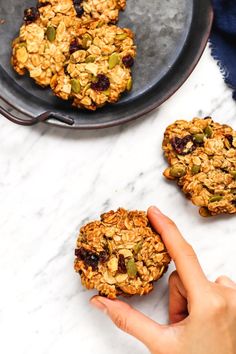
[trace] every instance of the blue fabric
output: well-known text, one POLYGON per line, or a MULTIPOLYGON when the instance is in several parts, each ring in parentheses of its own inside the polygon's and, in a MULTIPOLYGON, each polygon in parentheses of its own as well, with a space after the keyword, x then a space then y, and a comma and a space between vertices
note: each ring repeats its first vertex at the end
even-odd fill
POLYGON ((236 0, 212 0, 214 11, 214 21, 211 35, 210 40, 211 48, 213 57, 217 60, 219 66, 223 74, 225 81, 233 90, 233 97, 236 101, 236 0))

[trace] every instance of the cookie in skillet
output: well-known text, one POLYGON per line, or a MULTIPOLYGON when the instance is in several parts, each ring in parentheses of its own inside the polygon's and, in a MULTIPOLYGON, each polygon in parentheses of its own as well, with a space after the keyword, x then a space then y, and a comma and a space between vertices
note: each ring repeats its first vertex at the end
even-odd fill
POLYGON ((77 36, 74 43, 74 49, 72 45, 70 59, 67 66, 54 76, 51 82, 51 87, 55 95, 65 100, 72 99, 74 106, 91 110, 95 110, 99 107, 103 106, 107 103, 113 103, 117 101, 122 93, 132 88, 132 77, 131 68, 133 64, 136 53, 136 48, 134 44, 132 31, 128 29, 123 29, 113 25, 103 25, 105 26, 94 28, 82 28, 78 29, 77 36))
POLYGON ((164 175, 167 179, 176 180, 184 193, 194 204, 200 208, 199 211, 202 216, 209 216, 221 214, 232 214, 236 213, 236 132, 229 126, 216 123, 209 117, 203 119, 195 118, 191 121, 178 120, 167 128, 164 135, 163 148, 166 157, 170 166, 164 171, 164 175))
POLYGON ((76 271, 80 274, 82 283, 87 289, 97 289, 100 294, 109 298, 114 299, 118 296, 144 295, 149 293, 153 288, 153 282, 157 281, 167 270, 170 258, 160 236, 154 231, 149 223, 146 213, 139 211, 127 211, 119 208, 116 212, 112 211, 101 215, 101 220, 92 222, 82 227, 77 242, 77 246, 75 252, 76 257, 74 266, 76 271))
POLYGON ((121 10, 125 10, 126 4, 126 0, 74 0, 74 4, 76 8, 76 3, 80 3, 79 6, 81 6, 83 10, 83 14, 81 17, 82 21, 85 22, 92 20, 90 19, 98 20, 101 22, 99 23, 108 24, 110 23, 114 24, 118 22, 119 16, 119 11, 121 10))
POLYGON ((66 61, 69 57, 69 53, 70 45, 76 34, 77 28, 81 26, 81 21, 75 15, 75 11, 71 0, 63 0, 59 1, 54 1, 52 6, 49 2, 44 2, 40 8, 32 8, 26 9, 24 17, 25 23, 21 26, 19 36, 13 42, 12 56, 11 61, 13 67, 18 74, 22 75, 29 73, 30 77, 34 79, 36 83, 43 87, 49 86, 52 77, 55 73, 60 71, 66 61))
POLYGON ((52 77, 55 73, 59 72, 70 55, 70 44, 71 44, 81 26, 88 27, 93 27, 100 26, 105 23, 116 22, 118 19, 119 10, 125 8, 125 0, 82 0, 84 1, 76 0, 40 0, 37 7, 31 7, 25 10, 24 15, 25 24, 21 26, 19 35, 13 42, 12 58, 11 59, 13 67, 18 74, 23 75, 28 72, 30 77, 34 79, 36 83, 43 87, 49 86, 52 77), (99 19, 99 21, 94 20, 99 19))
MULTIPOLYGON (((68 21, 72 20, 77 17, 77 21, 81 23, 81 21, 77 15, 73 0, 39 0, 38 2, 37 9, 39 13, 40 21, 44 26, 46 26, 51 25, 56 27, 59 25, 60 21, 68 21), (63 18, 67 16, 67 19, 63 18)), ((25 21, 27 18, 27 10, 25 10, 25 21)))
MULTIPOLYGON (((99 20, 101 24, 117 23, 119 16, 119 10, 125 10, 126 4, 126 0, 59 0, 39 0, 39 10, 43 19, 46 24, 50 16, 53 18, 55 17, 55 13, 58 14, 70 16, 70 17, 75 16, 81 20, 83 24, 87 24, 95 20, 95 21, 99 20)), ((58 21, 59 17, 58 15, 57 19, 58 21)))

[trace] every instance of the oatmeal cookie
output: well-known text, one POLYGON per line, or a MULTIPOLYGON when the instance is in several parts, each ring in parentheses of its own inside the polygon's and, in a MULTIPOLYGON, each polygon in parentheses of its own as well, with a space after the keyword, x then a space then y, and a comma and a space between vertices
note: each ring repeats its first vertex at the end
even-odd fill
POLYGON ((88 289, 97 289, 101 295, 114 299, 118 296, 144 295, 149 293, 153 288, 153 282, 162 277, 163 273, 167 270, 170 258, 160 237, 151 227, 145 212, 135 211, 127 211, 119 208, 116 212, 112 211, 101 215, 101 220, 92 222, 82 227, 77 242, 75 265, 75 269, 81 276, 82 284, 88 289))
POLYGON ((73 37, 73 33, 69 31, 64 21, 61 21, 57 27, 51 26, 45 27, 40 23, 34 23, 26 24, 21 27, 19 37, 15 39, 13 43, 12 62, 13 67, 18 74, 23 75, 28 72, 31 78, 35 79, 35 82, 43 87, 50 85, 50 81, 54 74, 62 69, 65 62, 69 57, 69 50, 73 37))
POLYGON ((117 23, 119 16, 119 11, 121 10, 125 10, 126 4, 126 0, 83 0, 81 5, 84 11, 82 16, 81 19, 86 22, 91 20, 90 19, 100 20, 103 24, 113 23, 111 24, 113 24, 117 23))
POLYGON ((26 9, 24 13, 24 19, 25 23, 21 26, 19 36, 13 41, 12 62, 13 67, 18 74, 23 75, 28 72, 30 77, 34 79, 36 83, 44 87, 49 85, 52 77, 56 72, 60 71, 63 66, 65 61, 69 58, 70 45, 76 35, 78 29, 81 25, 81 20, 76 17, 76 13, 73 4, 72 0, 50 1, 41 0, 37 8, 33 7, 26 9))
MULTIPOLYGON (((51 25, 55 26, 59 26, 60 21, 68 21, 72 20, 73 21, 77 16, 77 15, 74 4, 72 0, 48 0, 50 1, 43 0, 39 0, 38 4, 37 9, 39 13, 39 21, 45 26, 51 25)), ((77 20, 80 24, 82 22, 81 21, 78 17, 77 20)))
POLYGON ((74 106, 94 110, 108 103, 115 103, 123 92, 132 88, 132 81, 131 68, 134 62, 134 58, 136 54, 136 48, 134 44, 132 31, 128 29, 123 29, 113 25, 103 25, 105 26, 94 28, 82 28, 78 29, 77 36, 72 46, 70 59, 67 64, 60 72, 55 75, 51 81, 51 87, 55 95, 65 100, 72 99, 74 106))
POLYGON ((236 213, 236 132, 229 126, 216 123, 209 117, 203 119, 195 118, 190 122, 182 120, 177 121, 166 129, 163 144, 163 149, 170 166, 164 171, 164 175, 167 179, 176 180, 178 184, 186 195, 196 206, 200 207, 199 211, 202 216, 211 216, 225 213, 230 214, 236 213))
POLYGON ((76 17, 81 20, 82 24, 87 24, 95 20, 95 21, 99 20, 101 24, 106 24, 111 23, 115 24, 118 20, 119 16, 119 11, 125 9, 126 5, 126 0, 59 0, 39 0, 39 11, 43 20, 46 25, 50 18, 55 18, 55 14, 57 14, 57 19, 53 21, 58 21, 61 16, 65 15, 71 17, 76 17))

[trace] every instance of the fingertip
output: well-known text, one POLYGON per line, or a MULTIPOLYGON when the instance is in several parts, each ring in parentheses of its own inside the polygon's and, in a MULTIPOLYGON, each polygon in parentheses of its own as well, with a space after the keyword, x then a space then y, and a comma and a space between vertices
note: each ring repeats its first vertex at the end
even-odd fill
POLYGON ((106 297, 96 295, 90 299, 90 303, 94 306, 101 309, 101 308, 106 309, 106 312, 111 311, 115 309, 124 310, 124 307, 126 311, 131 308, 129 305, 124 302, 117 299, 110 299, 106 297))
POLYGON ((178 272, 175 270, 170 274, 170 275, 168 279, 169 284, 175 283, 176 281, 180 279, 179 276, 178 272))
POLYGON ((157 214, 155 215, 159 214, 158 215, 162 214, 160 210, 160 209, 155 206, 150 206, 148 209, 147 214, 150 215, 157 214))
POLYGON ((235 289, 236 288, 236 284, 233 280, 228 277, 224 275, 219 276, 216 280, 215 283, 223 286, 230 287, 235 289))
POLYGON ((103 297, 99 296, 95 296, 90 299, 90 304, 97 309, 103 311, 101 312, 107 313, 107 307, 103 300, 103 297))
POLYGON ((99 297, 100 296, 97 295, 93 296, 92 299, 91 297, 89 301, 91 305, 92 304, 93 304, 97 302, 99 298, 99 297))
POLYGON ((135 337, 145 344, 149 348, 153 348, 154 338, 159 335, 159 341, 161 340, 162 330, 161 326, 149 318, 126 303, 117 299, 113 300, 103 297, 99 296, 95 296, 90 300, 91 304, 106 313, 112 321, 118 328, 131 335, 135 337))
POLYGON ((167 225, 168 227, 169 218, 161 212, 162 211, 155 206, 151 206, 148 210, 147 215, 150 222, 153 227, 157 232, 162 233, 164 232, 167 225))
POLYGON ((147 212, 147 216, 151 224, 155 227, 156 227, 160 220, 162 220, 165 215, 162 213, 160 209, 155 206, 150 206, 152 207, 149 207, 147 212))

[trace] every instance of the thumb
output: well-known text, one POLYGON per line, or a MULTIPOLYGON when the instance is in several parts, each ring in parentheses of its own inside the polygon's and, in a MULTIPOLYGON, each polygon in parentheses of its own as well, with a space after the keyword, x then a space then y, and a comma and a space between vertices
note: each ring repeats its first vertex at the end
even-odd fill
POLYGON ((98 296, 94 296, 90 301, 93 306, 101 310, 108 315, 113 322, 118 328, 131 335, 135 337, 139 340, 145 345, 152 351, 155 349, 155 353, 159 353, 158 348, 161 348, 162 344, 162 334, 163 330, 162 326, 158 324, 140 312, 136 310, 127 304, 121 301, 117 300, 110 300, 106 298, 98 296))

